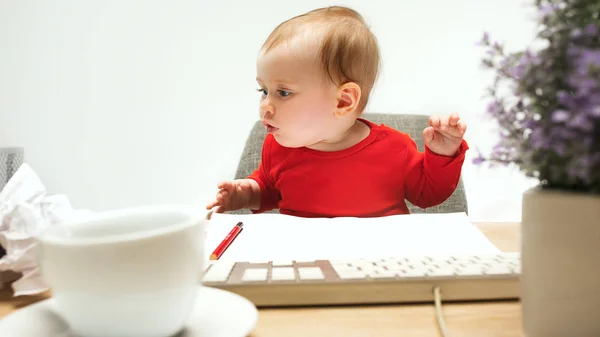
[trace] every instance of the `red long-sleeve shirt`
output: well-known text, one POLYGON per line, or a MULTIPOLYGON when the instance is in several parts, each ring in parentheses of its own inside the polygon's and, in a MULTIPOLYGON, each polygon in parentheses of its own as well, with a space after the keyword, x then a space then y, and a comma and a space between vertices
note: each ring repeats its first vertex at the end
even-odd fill
POLYGON ((370 134, 358 144, 344 150, 332 152, 325 152, 304 148, 289 148, 279 145, 271 134, 267 135, 263 144, 261 164, 249 177, 257 182, 261 190, 261 208, 253 213, 259 213, 276 208, 283 214, 305 217, 375 217, 409 213, 405 199, 422 208, 438 205, 447 199, 454 191, 459 181, 463 162, 468 146, 464 139, 456 156, 443 156, 434 153, 426 147, 424 152, 419 152, 414 141, 407 135, 385 125, 379 125, 362 119, 371 129, 370 134))

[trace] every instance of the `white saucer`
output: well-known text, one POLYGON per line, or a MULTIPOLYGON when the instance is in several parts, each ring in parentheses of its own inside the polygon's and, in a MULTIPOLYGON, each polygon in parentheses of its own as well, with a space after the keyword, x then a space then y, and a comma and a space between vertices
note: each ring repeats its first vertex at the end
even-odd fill
MULTIPOLYGON (((184 330, 175 337, 244 337, 251 333, 257 324, 258 312, 255 306, 245 298, 231 292, 209 287, 199 287, 198 301, 184 330)), ((54 312, 54 300, 51 298, 23 308, 3 318, 0 322, 0 337, 58 337, 75 337, 70 331, 69 326, 54 312)))

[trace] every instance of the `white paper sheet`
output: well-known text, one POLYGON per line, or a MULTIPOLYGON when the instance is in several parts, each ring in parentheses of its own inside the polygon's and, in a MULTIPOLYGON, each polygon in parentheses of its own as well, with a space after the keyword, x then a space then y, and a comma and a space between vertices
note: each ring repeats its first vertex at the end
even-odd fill
MULTIPOLYGON (((39 177, 29 165, 23 163, 0 192, 0 245, 6 250, 6 254, 0 258, 0 274, 9 271, 23 275, 12 285, 15 296, 28 295, 45 292, 50 288, 41 276, 37 262, 36 248, 37 244, 35 237, 39 231, 48 226, 57 225, 64 221, 89 218, 92 213, 86 210, 77 210, 73 209, 67 197, 63 194, 49 195, 39 177)), ((14 273, 8 279, 4 275, 0 276, 0 289, 4 284, 14 279, 14 273)))
POLYGON ((238 215, 222 214, 214 214, 207 228, 206 251, 207 258, 239 220, 245 224, 243 230, 222 256, 220 260, 237 261, 302 260, 329 259, 377 258, 398 256, 461 254, 480 253, 495 253, 500 251, 469 220, 465 213, 449 213, 447 214, 420 214, 400 215, 376 218, 328 218, 309 219, 277 214, 238 215))

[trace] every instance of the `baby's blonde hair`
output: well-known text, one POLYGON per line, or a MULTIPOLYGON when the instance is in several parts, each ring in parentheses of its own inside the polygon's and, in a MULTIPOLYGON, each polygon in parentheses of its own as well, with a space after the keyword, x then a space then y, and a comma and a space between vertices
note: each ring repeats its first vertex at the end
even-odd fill
POLYGON ((350 8, 337 6, 333 6, 313 10, 285 21, 276 27, 266 40, 261 49, 265 53, 282 43, 290 40, 305 32, 308 26, 315 29, 321 36, 318 57, 327 76, 337 87, 350 81, 356 83, 361 88, 361 96, 357 109, 360 114, 365 109, 370 94, 378 75, 380 66, 380 54, 376 38, 367 25, 362 15, 350 8))

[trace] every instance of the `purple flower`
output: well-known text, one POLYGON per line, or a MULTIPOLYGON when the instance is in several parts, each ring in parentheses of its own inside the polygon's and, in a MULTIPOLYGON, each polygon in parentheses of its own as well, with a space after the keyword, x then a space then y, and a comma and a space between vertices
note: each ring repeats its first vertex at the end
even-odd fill
POLYGON ((556 123, 560 123, 564 122, 568 120, 570 116, 570 113, 564 110, 562 110, 558 109, 560 110, 555 110, 552 114, 552 121, 556 123))
POLYGON ((549 144, 549 143, 544 134, 543 129, 539 128, 535 128, 532 132, 529 138, 530 144, 534 150, 548 148, 549 144))
POLYGON ((571 179, 584 181, 586 183, 590 183, 592 178, 590 173, 591 173, 593 168, 600 163, 600 155, 597 153, 593 154, 589 154, 581 156, 574 160, 570 165, 567 171, 568 174, 571 179))
POLYGON ((600 117, 600 90, 595 90, 597 91, 593 92, 581 97, 577 100, 579 104, 578 105, 581 111, 586 114, 593 117, 600 117))
POLYGON ((590 105, 597 106, 595 107, 600 106, 600 90, 596 90, 595 92, 587 96, 587 100, 586 103, 590 105))
POLYGON ((540 14, 542 17, 543 18, 551 15, 558 9, 556 6, 556 5, 549 3, 544 3, 546 4, 542 4, 540 8, 540 14))
POLYGON ((597 81, 591 78, 584 77, 575 75, 572 75, 567 81, 569 85, 576 89, 577 92, 582 95, 587 95, 595 89, 597 85, 597 81))
POLYGON ((574 45, 570 45, 567 50, 567 56, 572 59, 576 58, 581 54, 582 48, 579 47, 574 45))
POLYGON ((503 143, 499 143, 494 146, 491 153, 491 158, 498 159, 504 162, 508 162, 509 161, 514 160, 515 150, 513 147, 508 147, 504 144, 503 143))
POLYGON ((497 101, 493 101, 489 103, 487 107, 487 113, 493 116, 496 115, 498 115, 503 109, 502 105, 497 101))
POLYGON ((573 59, 575 70, 569 77, 567 82, 581 95, 587 95, 595 89, 600 83, 593 73, 594 68, 600 70, 600 49, 596 50, 585 48, 570 47, 569 50, 569 57, 573 59))
POLYGON ((567 92, 563 90, 561 90, 557 92, 557 96, 558 100, 561 105, 566 107, 571 108, 573 107, 574 101, 573 97, 567 92))
POLYGON ((584 114, 579 114, 573 118, 568 122, 568 126, 579 129, 583 131, 592 131, 594 127, 594 124, 590 121, 587 118, 584 114))
POLYGON ((490 40, 489 38, 489 34, 488 32, 484 32, 484 34, 483 34, 481 42, 485 44, 488 44, 490 40))
POLYGON ((539 65, 541 61, 541 59, 539 55, 533 53, 529 50, 527 50, 524 54, 524 59, 521 61, 528 63, 528 64, 532 64, 539 65))
POLYGON ((482 37, 476 44, 478 46, 482 46, 489 45, 490 41, 489 34, 488 32, 484 32, 484 33, 482 37))
POLYGON ((588 24, 584 29, 583 34, 589 37, 594 37, 598 34, 599 30, 598 26, 592 23, 590 24, 588 24))
POLYGON ((510 58, 502 58, 499 62, 499 64, 498 62, 500 68, 505 68, 509 65, 511 61, 510 58))
POLYGON ((580 175, 582 175, 582 170, 580 167, 576 166, 569 166, 567 170, 567 174, 571 180, 574 180, 579 179, 580 175))
POLYGON ((556 1, 544 0, 538 7, 538 39, 545 42, 533 51, 528 49, 513 53, 506 53, 500 44, 492 42, 486 32, 481 40, 490 53, 484 56, 485 67, 496 71, 493 86, 487 91, 492 98, 486 108, 486 114, 496 121, 501 130, 500 140, 485 160, 481 155, 473 160, 474 165, 488 160, 517 164, 527 175, 548 182, 548 187, 561 188, 571 188, 600 194, 600 111, 600 27, 599 23, 580 25, 581 20, 572 20, 570 13, 594 18, 598 9, 581 5, 578 1, 556 1))
POLYGON ((572 141, 577 140, 578 136, 579 136, 579 132, 577 132, 568 128, 567 128, 558 127, 551 130, 551 134, 553 141, 557 140, 561 140, 572 141))
POLYGON ((517 80, 520 80, 523 76, 525 73, 525 64, 521 63, 517 65, 511 68, 510 68, 509 72, 511 76, 517 80))
POLYGON ((475 165, 479 165, 485 162, 485 159, 483 157, 479 156, 478 156, 474 158, 473 157, 472 163, 475 165))
POLYGON ((497 52, 502 52, 503 48, 503 46, 498 42, 494 42, 493 45, 494 50, 499 51, 497 52))
POLYGON ((591 67, 600 67, 600 49, 596 50, 586 49, 584 49, 581 54, 579 61, 578 67, 585 68, 586 72, 587 73, 591 67))
POLYGON ((561 142, 556 141, 552 143, 552 148, 555 153, 561 157, 565 157, 568 153, 566 145, 562 142, 561 142))
POLYGON ((529 129, 533 129, 539 126, 539 122, 532 119, 526 119, 528 120, 524 120, 523 123, 522 123, 525 128, 529 129))

